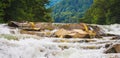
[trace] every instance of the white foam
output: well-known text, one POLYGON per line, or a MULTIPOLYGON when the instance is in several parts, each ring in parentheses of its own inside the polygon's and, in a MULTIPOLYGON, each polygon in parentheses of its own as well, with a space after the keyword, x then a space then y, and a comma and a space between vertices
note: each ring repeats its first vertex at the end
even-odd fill
MULTIPOLYGON (((23 35, 27 37, 23 38, 22 37, 22 35, 18 35, 17 33, 11 35, 15 35, 19 38, 20 38, 22 39, 16 40, 8 40, 4 38, 0 38, 0 58, 112 58, 117 57, 115 58, 120 58, 120 54, 119 53, 117 54, 105 54, 103 53, 104 49, 103 47, 96 49, 85 49, 80 47, 94 46, 93 47, 93 48, 98 46, 103 46, 106 44, 104 43, 100 44, 96 44, 94 43, 101 42, 109 41, 111 40, 104 38, 106 39, 99 39, 95 38, 96 42, 92 43, 82 42, 74 42, 76 43, 70 42, 55 42, 55 40, 62 40, 59 38, 50 38, 46 37, 38 39, 35 37, 28 37, 28 35, 23 35), (61 46, 63 47, 60 47, 61 46)), ((114 24, 116 25, 112 25, 100 26, 105 30, 107 31, 105 32, 112 32, 116 34, 115 32, 117 32, 119 35, 118 31, 120 31, 120 25, 118 24, 114 24)), ((1 28, 0 29, 1 30, 3 31, 0 31, 0 34, 11 34, 10 32, 11 30, 7 27, 3 26, 5 25, 0 25, 1 28)), ((70 40, 73 41, 71 40, 76 40, 78 39, 71 38, 70 40)), ((17 32, 19 32, 19 30, 14 30, 17 32)))
POLYGON ((5 24, 1 24, 0 27, 0 34, 10 34, 10 29, 6 27, 5 28, 5 24))
POLYGON ((103 25, 99 26, 103 29, 104 29, 105 32, 111 34, 113 34, 120 35, 120 24, 113 24, 109 25, 103 25))

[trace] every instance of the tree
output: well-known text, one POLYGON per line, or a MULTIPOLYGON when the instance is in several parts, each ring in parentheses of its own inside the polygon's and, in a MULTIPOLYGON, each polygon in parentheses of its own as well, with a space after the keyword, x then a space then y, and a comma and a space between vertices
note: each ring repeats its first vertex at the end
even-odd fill
POLYGON ((87 10, 87 11, 82 19, 83 19, 84 23, 85 22, 91 21, 88 23, 102 24, 109 24, 116 23, 120 23, 120 6, 119 8, 120 4, 120 0, 94 0, 94 2, 92 6, 91 6, 89 10, 87 10))
POLYGON ((3 5, 1 0, 0 1, 0 22, 3 22, 3 18, 2 18, 4 14, 3 9, 3 5))
POLYGON ((3 17, 2 17, 5 22, 12 21, 10 20, 21 21, 25 20, 28 21, 43 21, 47 22, 48 21, 52 21, 49 13, 51 12, 50 9, 46 9, 45 6, 45 5, 49 3, 49 1, 47 0, 2 0, 1 4, 2 2, 4 6, 3 10, 4 14, 3 17))
POLYGON ((93 2, 93 0, 63 0, 57 4, 53 7, 53 11, 52 15, 54 15, 52 17, 54 18, 55 22, 60 22, 73 23, 78 23, 79 22, 79 18, 82 18, 87 9, 90 7, 93 2))

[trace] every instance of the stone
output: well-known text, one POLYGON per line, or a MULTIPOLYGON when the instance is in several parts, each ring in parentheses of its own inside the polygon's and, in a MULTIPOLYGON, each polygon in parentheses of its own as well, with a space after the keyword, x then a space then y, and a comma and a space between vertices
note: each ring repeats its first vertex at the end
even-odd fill
POLYGON ((36 35, 36 32, 23 30, 20 30, 21 35, 22 34, 25 34, 36 35))
POLYGON ((13 27, 19 27, 19 23, 14 21, 10 21, 8 24, 8 26, 13 27))
POLYGON ((84 29, 84 24, 87 26, 89 26, 85 23, 72 23, 73 24, 69 23, 71 24, 54 24, 52 25, 56 27, 55 28, 59 29, 63 29, 61 28, 68 30, 76 29, 80 29, 84 30, 85 28, 84 29))
POLYGON ((71 32, 69 31, 64 29, 60 29, 54 33, 56 37, 63 38, 65 38, 63 37, 71 32))
POLYGON ((52 30, 56 28, 51 24, 53 23, 43 23, 39 22, 35 24, 36 28, 40 28, 42 30, 52 30))
MULTIPOLYGON (((54 32, 53 36, 54 34, 56 37, 65 38, 85 38, 83 37, 88 38, 100 38, 104 36, 109 36, 109 35, 104 33, 104 32, 101 28, 96 25, 90 25, 85 23, 81 23, 77 24, 78 23, 74 24, 60 24, 58 23, 59 24, 55 23, 57 24, 53 23, 37 22, 33 23, 35 22, 18 22, 12 21, 9 23, 7 24, 12 27, 12 28, 17 27, 23 30, 28 31, 38 31, 51 30, 49 31, 56 29, 59 31, 54 32)), ((116 38, 120 38, 120 37, 115 37, 112 39, 116 38)))
POLYGON ((67 34, 73 38, 87 38, 88 36, 87 37, 88 33, 87 32, 82 30, 83 29, 73 29, 70 34, 67 34))
POLYGON ((89 34, 87 32, 81 29, 74 29, 72 30, 73 34, 75 32, 82 34, 89 34))
POLYGON ((115 46, 114 44, 114 48, 118 54, 119 52, 120 54, 120 44, 116 44, 115 46))
POLYGON ((32 31, 20 30, 20 33, 23 34, 36 35, 42 37, 52 37, 53 36, 52 32, 48 31, 32 31))
POLYGON ((24 28, 21 30, 32 31, 41 31, 41 29, 39 28, 24 28))
POLYGON ((87 34, 82 34, 75 32, 77 33, 72 33, 67 35, 71 37, 74 38, 85 38, 87 34))
POLYGON ((31 25, 27 22, 22 22, 10 21, 8 24, 8 26, 13 27, 18 27, 22 28, 27 27, 31 27, 31 25))
POLYGON ((61 29, 55 32, 56 37, 63 38, 87 38, 89 36, 88 33, 80 29, 76 29, 70 30, 61 29))
POLYGON ((120 43, 116 44, 113 44, 108 47, 104 52, 105 53, 120 53, 120 43))
POLYGON ((116 40, 120 39, 120 35, 117 35, 113 36, 112 40, 116 40))

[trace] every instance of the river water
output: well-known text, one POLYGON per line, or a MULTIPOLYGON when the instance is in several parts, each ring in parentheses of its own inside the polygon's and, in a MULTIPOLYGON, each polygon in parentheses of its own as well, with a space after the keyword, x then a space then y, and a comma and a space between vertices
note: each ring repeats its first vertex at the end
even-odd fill
MULTIPOLYGON (((7 24, 0 24, 0 58, 120 58, 120 54, 118 53, 114 53, 106 54, 104 53, 105 49, 105 44, 113 43, 117 43, 120 42, 120 40, 111 40, 111 37, 107 37, 99 38, 88 39, 76 38, 77 39, 73 38, 69 39, 61 38, 56 38, 44 37, 40 37, 33 35, 20 34, 19 29, 15 28, 17 29, 11 29, 7 26, 5 25, 7 24), (91 42, 87 42, 84 40, 88 40, 91 42), (18 40, 13 40, 11 39, 15 39, 14 38, 18 40), (13 33, 14 31, 14 35, 13 33)), ((113 34, 120 35, 120 25, 118 24, 114 24, 112 25, 98 25, 105 31, 103 32, 113 34)))

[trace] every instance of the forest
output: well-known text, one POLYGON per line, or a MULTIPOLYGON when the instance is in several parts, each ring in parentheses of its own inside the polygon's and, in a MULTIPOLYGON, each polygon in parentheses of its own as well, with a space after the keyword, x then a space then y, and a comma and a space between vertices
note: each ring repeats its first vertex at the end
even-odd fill
POLYGON ((120 23, 120 0, 61 0, 61 1, 59 0, 59 4, 57 0, 52 3, 54 4, 50 4, 50 1, 48 0, 0 0, 0 21, 1 23, 5 22, 14 21, 26 21, 43 22, 50 22, 67 23, 78 23, 82 22, 94 24, 107 24, 120 23), (46 8, 46 5, 50 5, 49 8, 46 8))
POLYGON ((93 2, 93 0, 62 0, 61 2, 57 4, 53 7, 53 11, 52 15, 54 15, 52 17, 54 18, 55 22, 59 22, 70 23, 78 23, 80 18, 83 17, 84 13, 88 10, 86 9, 90 9, 89 8, 93 2))
POLYGON ((120 23, 120 0, 94 0, 94 2, 90 8, 91 9, 88 9, 83 18, 82 18, 79 20, 87 23, 101 24, 107 24, 120 23))
POLYGON ((50 2, 47 0, 0 0, 0 22, 4 22, 15 21, 35 21, 48 22, 49 20, 49 22, 53 21, 50 15, 51 10, 50 9, 46 9, 45 5, 46 5, 50 2))

